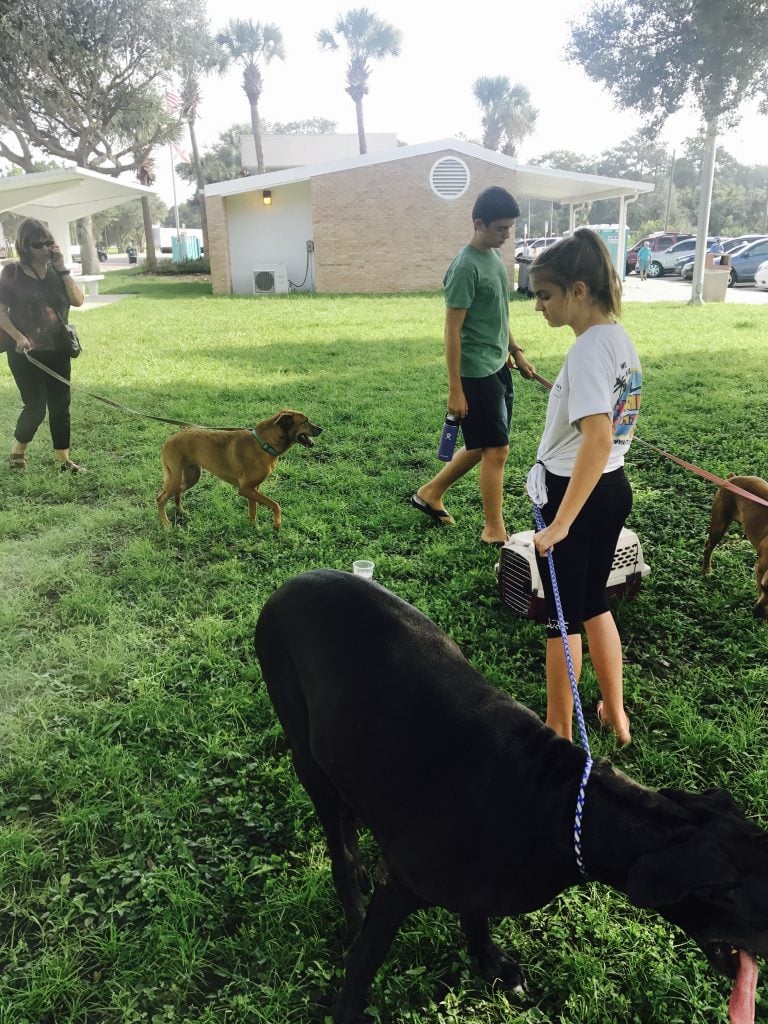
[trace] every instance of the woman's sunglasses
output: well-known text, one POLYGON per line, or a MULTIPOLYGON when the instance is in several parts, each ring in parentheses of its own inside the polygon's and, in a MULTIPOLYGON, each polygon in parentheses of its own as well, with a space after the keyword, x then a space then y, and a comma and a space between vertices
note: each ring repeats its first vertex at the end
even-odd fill
POLYGON ((51 240, 45 241, 38 241, 30 243, 31 248, 36 250, 40 250, 46 247, 51 248, 55 246, 55 241, 51 240))

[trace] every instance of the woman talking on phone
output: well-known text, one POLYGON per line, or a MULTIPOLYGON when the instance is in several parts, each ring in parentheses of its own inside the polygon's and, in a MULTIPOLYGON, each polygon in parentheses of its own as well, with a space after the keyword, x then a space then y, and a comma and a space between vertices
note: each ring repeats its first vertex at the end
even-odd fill
POLYGON ((70 388, 27 359, 27 351, 37 361, 68 381, 71 375, 72 342, 67 323, 70 306, 82 306, 85 297, 64 263, 63 255, 46 225, 37 219, 27 218, 19 226, 15 244, 18 260, 5 265, 0 276, 0 345, 7 353, 8 363, 22 399, 22 410, 17 422, 9 461, 11 469, 22 470, 26 469, 26 450, 47 412, 53 447, 60 472, 79 473, 85 469, 70 459, 70 388))

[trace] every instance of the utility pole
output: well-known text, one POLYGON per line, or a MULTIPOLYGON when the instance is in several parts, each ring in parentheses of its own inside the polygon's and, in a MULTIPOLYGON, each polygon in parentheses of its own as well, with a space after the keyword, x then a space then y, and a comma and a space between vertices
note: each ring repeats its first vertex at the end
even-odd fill
POLYGON ((718 123, 716 117, 708 121, 700 179, 700 198, 692 289, 692 294, 689 305, 702 305, 704 268, 715 167, 718 123))
POLYGON ((673 187, 673 178, 674 172, 676 151, 673 149, 671 164, 667 200, 664 223, 664 231, 668 231, 668 223, 670 210, 672 189, 673 187))

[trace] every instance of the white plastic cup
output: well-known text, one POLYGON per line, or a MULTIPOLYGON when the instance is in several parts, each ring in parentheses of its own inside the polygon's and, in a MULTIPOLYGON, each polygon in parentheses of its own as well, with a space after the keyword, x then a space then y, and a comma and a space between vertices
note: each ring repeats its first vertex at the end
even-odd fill
POLYGON ((374 562, 369 560, 358 560, 353 562, 353 573, 364 578, 369 579, 373 577, 374 567, 374 562))

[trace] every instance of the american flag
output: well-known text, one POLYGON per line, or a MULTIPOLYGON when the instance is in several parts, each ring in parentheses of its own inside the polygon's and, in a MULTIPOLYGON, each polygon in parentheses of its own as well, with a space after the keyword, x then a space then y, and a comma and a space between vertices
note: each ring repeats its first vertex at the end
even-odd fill
POLYGON ((181 99, 176 93, 168 91, 165 95, 165 105, 168 113, 175 113, 181 106, 181 99))
POLYGON ((192 162, 191 157, 183 150, 179 146, 172 142, 171 147, 172 152, 178 162, 182 164, 191 164, 192 162))

